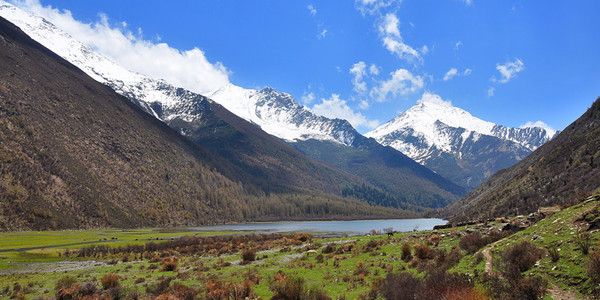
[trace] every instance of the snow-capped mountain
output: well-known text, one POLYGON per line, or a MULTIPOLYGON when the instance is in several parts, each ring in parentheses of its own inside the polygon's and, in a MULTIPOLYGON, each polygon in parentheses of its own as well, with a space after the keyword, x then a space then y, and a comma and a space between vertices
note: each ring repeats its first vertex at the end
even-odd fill
POLYGON ((207 96, 237 115, 259 126, 265 131, 288 142, 312 139, 332 141, 348 146, 352 145, 359 134, 346 120, 332 119, 317 115, 309 109, 298 104, 296 100, 289 94, 279 92, 271 88, 267 88, 260 90, 246 89, 230 84, 207 95, 207 96))
MULTIPOLYGON (((293 186, 341 194, 368 201, 372 204, 379 204, 414 210, 443 206, 455 200, 464 193, 464 189, 417 163, 393 148, 382 146, 373 139, 366 138, 360 134, 345 120, 321 117, 296 102, 290 95, 268 88, 261 90, 250 90, 228 85, 210 94, 216 101, 170 84, 163 80, 153 79, 123 68, 72 37, 41 17, 28 13, 0 0, 0 15, 16 25, 36 41, 79 68, 97 81, 110 87, 191 140, 252 175, 256 184, 267 189, 293 186), (313 161, 284 144, 282 139, 308 156, 339 168, 333 169, 313 161), (336 165, 325 159, 315 158, 320 154, 334 154, 338 149, 340 156, 332 159, 336 165), (327 147, 338 147, 333 152, 327 147), (383 171, 386 176, 378 176, 383 171), (311 146, 311 152, 305 151, 311 146)), ((228 174, 235 177, 234 169, 225 169, 228 174)))
POLYGON ((422 98, 417 104, 390 121, 365 135, 374 138, 383 145, 388 145, 402 152, 420 163, 449 178, 467 187, 474 187, 498 170, 510 166, 523 158, 556 135, 557 131, 538 127, 522 128, 513 128, 499 125, 476 118, 466 111, 456 107, 436 95, 425 93, 422 98), (456 176, 457 171, 452 168, 459 169, 460 176, 456 176))
POLYGON ((168 122, 176 118, 191 121, 202 117, 201 109, 207 105, 201 105, 203 101, 211 101, 200 95, 174 86, 163 80, 157 80, 128 70, 96 52, 43 18, 25 11, 0 0, 0 15, 19 27, 29 36, 66 60, 75 65, 97 81, 109 86, 117 92, 129 99, 147 112, 164 121, 168 122))

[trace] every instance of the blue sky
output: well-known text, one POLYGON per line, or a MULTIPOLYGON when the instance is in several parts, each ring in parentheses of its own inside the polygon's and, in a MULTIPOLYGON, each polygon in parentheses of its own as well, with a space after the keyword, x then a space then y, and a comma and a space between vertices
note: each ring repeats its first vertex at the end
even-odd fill
MULTIPOLYGON (((541 120, 554 129, 562 129, 583 113, 600 94, 600 26, 597 21, 600 1, 556 1, 410 0, 398 1, 376 0, 340 1, 168 1, 66 1, 42 0, 41 6, 56 8, 59 15, 69 10, 73 19, 100 31, 101 28, 123 33, 135 46, 167 47, 186 59, 173 61, 181 64, 199 57, 186 54, 193 48, 201 49, 199 66, 209 65, 199 76, 210 77, 212 72, 222 76, 195 91, 209 90, 226 81, 247 88, 271 87, 291 94, 300 102, 322 114, 347 118, 363 133, 391 119, 414 104, 426 92, 434 93, 482 119, 513 127, 541 120)), ((189 74, 162 74, 160 68, 132 63, 126 67, 154 77, 162 77, 193 90, 198 84, 188 80, 189 74)), ((96 46, 97 50, 127 65, 127 48, 96 46)), ((94 44, 94 39, 109 38, 105 33, 90 36, 88 42, 94 44)), ((41 4, 31 0, 17 5, 34 7, 41 4)), ((162 60, 169 61, 168 55, 159 55, 162 60)))

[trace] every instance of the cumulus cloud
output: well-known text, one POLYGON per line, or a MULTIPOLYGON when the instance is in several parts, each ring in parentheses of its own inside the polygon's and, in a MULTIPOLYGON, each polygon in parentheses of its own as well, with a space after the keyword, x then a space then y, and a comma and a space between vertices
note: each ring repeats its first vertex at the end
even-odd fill
POLYGON ((498 64, 496 65, 496 69, 500 72, 501 76, 502 76, 500 80, 497 80, 501 83, 506 83, 516 76, 517 73, 521 72, 525 69, 524 64, 519 58, 516 58, 515 61, 511 62, 510 61, 505 63, 506 64, 498 64))
POLYGON ((383 43, 383 45, 386 49, 400 58, 408 61, 421 60, 421 57, 418 51, 403 42, 399 27, 399 21, 395 14, 387 13, 383 19, 378 29, 383 43))
POLYGON ((490 87, 487 91, 487 95, 488 99, 489 97, 493 97, 494 95, 495 89, 494 87, 490 87))
POLYGON ((198 48, 183 51, 172 47, 165 43, 154 42, 143 38, 141 28, 131 31, 125 22, 110 24, 107 16, 102 14, 96 22, 88 24, 74 19, 70 11, 56 9, 49 6, 42 6, 38 0, 26 0, 24 1, 14 1, 15 5, 25 10, 41 16, 53 23, 59 28, 118 64, 128 69, 151 77, 164 79, 170 83, 203 94, 219 88, 229 83, 230 72, 221 62, 210 62, 203 51, 198 48))
POLYGON ((305 105, 311 104, 315 99, 315 96, 313 92, 308 93, 306 92, 305 91, 301 98, 302 103, 305 105))
POLYGON ((378 75, 380 71, 379 67, 377 65, 373 64, 371 64, 369 68, 369 73, 372 75, 378 75))
POLYGON ((414 75, 409 71, 405 69, 398 69, 390 74, 391 78, 380 82, 378 86, 374 87, 371 91, 371 96, 374 97, 377 102, 385 102, 390 94, 394 96, 405 95, 409 93, 413 93, 424 87, 424 81, 423 77, 414 75))
POLYGON ((473 71, 469 68, 468 68, 464 70, 463 75, 466 76, 470 75, 472 72, 473 71))
POLYGON ((465 4, 469 6, 473 4, 473 0, 459 0, 461 1, 465 3, 465 4))
POLYGON ((371 129, 375 128, 381 123, 377 120, 369 120, 363 115, 359 112, 355 112, 351 107, 349 107, 346 101, 341 99, 338 94, 332 94, 329 99, 322 99, 322 102, 319 104, 315 104, 312 109, 315 113, 329 118, 338 118, 347 120, 350 124, 356 128, 357 128, 362 126, 371 129))
POLYGON ((422 96, 417 102, 418 104, 425 103, 432 103, 437 104, 443 106, 452 106, 452 105, 451 101, 447 100, 443 100, 439 95, 426 91, 422 96))
POLYGON ((447 81, 458 75, 458 70, 455 68, 451 68, 445 75, 443 79, 445 81, 447 81))
POLYGON ((366 71, 366 63, 362 61, 357 62, 359 63, 355 63, 349 71, 353 76, 352 82, 353 86, 353 90, 357 92, 358 93, 365 93, 367 90, 367 85, 363 78, 367 74, 366 71))
POLYGON ((520 128, 528 128, 537 127, 545 129, 547 131, 552 132, 557 131, 544 122, 540 120, 534 122, 530 121, 526 122, 526 123, 521 125, 520 128))
POLYGON ((310 3, 307 7, 307 8, 312 16, 315 16, 317 12, 316 8, 311 4, 310 3))

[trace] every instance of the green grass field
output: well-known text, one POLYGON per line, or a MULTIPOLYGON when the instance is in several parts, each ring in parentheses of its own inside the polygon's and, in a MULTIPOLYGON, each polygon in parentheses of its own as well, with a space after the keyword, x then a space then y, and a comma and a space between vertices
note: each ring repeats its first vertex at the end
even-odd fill
MULTIPOLYGON (((94 243, 114 247, 134 244, 141 245, 150 242, 161 243, 184 236, 198 237, 230 235, 234 232, 203 232, 173 229, 150 229, 0 233, 0 257, 0 294, 1 298, 20 297, 30 299, 41 297, 56 297, 58 281, 70 275, 78 284, 90 283, 97 287, 97 293, 110 293, 102 288, 102 277, 109 273, 119 274, 120 295, 136 295, 142 297, 159 293, 175 293, 176 286, 183 285, 196 291, 200 297, 205 296, 219 283, 232 290, 242 287, 244 280, 251 280, 251 298, 270 299, 282 275, 276 275, 282 271, 288 278, 302 278, 306 290, 320 290, 332 298, 356 299, 380 288, 388 273, 409 272, 418 278, 427 278, 432 271, 450 260, 451 253, 461 253, 450 266, 449 272, 463 274, 470 278, 479 296, 488 292, 489 287, 483 278, 485 261, 480 254, 485 247, 490 247, 493 260, 493 272, 500 272, 502 253, 518 243, 528 241, 542 249, 559 248, 560 258, 554 263, 546 251, 535 266, 523 272, 523 276, 538 276, 546 280, 549 286, 580 297, 589 297, 594 291, 586 272, 590 254, 583 254, 575 240, 576 232, 587 226, 586 219, 593 221, 600 216, 600 202, 596 199, 562 210, 524 230, 501 239, 492 247, 486 246, 471 254, 461 249, 458 242, 470 232, 488 232, 501 228, 502 222, 492 222, 442 230, 399 233, 390 238, 386 235, 329 238, 314 238, 299 241, 296 236, 284 235, 271 239, 244 240, 241 236, 226 236, 218 248, 187 248, 183 247, 140 253, 116 253, 89 257, 63 256, 66 249, 72 251, 94 243), (258 249, 255 262, 242 263, 241 253, 245 249, 258 249), (413 259, 401 260, 403 243, 411 244, 413 259), (419 259, 415 245, 427 245, 429 254, 419 259), (177 260, 175 271, 165 271, 165 261, 177 260), (166 283, 167 289, 161 291, 161 282, 166 283)), ((590 233, 591 246, 590 253, 598 248, 599 231, 593 229, 590 233)), ((549 291, 544 297, 552 299, 549 291)))

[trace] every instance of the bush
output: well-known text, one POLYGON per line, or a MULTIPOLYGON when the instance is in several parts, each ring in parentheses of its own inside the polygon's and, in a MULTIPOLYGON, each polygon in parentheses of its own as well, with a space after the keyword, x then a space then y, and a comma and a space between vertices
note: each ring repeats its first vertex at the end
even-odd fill
POLYGON ((552 246, 548 248, 547 249, 547 250, 551 258, 552 262, 557 262, 560 258, 560 252, 559 252, 557 247, 556 246, 552 246))
POLYGON ((401 259, 406 262, 411 260, 412 258, 411 247, 409 243, 405 243, 402 245, 401 252, 401 259))
POLYGON ((107 273, 109 274, 106 274, 102 277, 101 282, 102 285, 105 290, 116 287, 120 285, 119 282, 120 276, 116 274, 111 273, 107 273))
POLYGON ((524 241, 508 249, 503 253, 502 258, 506 268, 510 268, 515 267, 519 272, 523 272, 527 270, 533 266, 537 260, 541 258, 542 254, 541 250, 530 242, 524 241))
POLYGON ((600 250, 595 250, 597 251, 592 251, 589 256, 589 261, 587 267, 587 273, 589 277, 591 280, 595 285, 600 284, 600 250))
POLYGON ((425 245, 416 245, 414 246, 415 252, 415 256, 420 259, 425 260, 423 259, 428 259, 430 255, 430 250, 429 246, 425 245))
POLYGON ((591 246, 591 239, 589 233, 586 232, 582 233, 578 231, 575 237, 575 242, 584 255, 589 253, 589 250, 591 246))
POLYGON ((256 251, 252 249, 244 249, 241 254, 242 261, 247 262, 255 261, 256 257, 256 251))
POLYGON ((295 299, 299 300, 307 298, 307 294, 304 287, 304 280, 301 278, 291 278, 286 275, 283 272, 279 271, 274 275, 274 280, 271 285, 270 289, 273 293, 272 300, 291 300, 295 299))
POLYGON ((57 282, 56 287, 55 285, 55 290, 59 290, 63 288, 67 288, 71 287, 72 284, 76 283, 76 279, 72 276, 67 276, 60 278, 57 282))
POLYGON ((162 266, 161 270, 164 271, 176 271, 178 266, 178 261, 174 260, 164 260, 162 264, 162 266))
POLYGON ((415 299, 415 295, 421 290, 423 285, 422 280, 415 278, 412 274, 408 273, 403 273, 395 274, 389 273, 384 280, 379 290, 380 294, 387 299, 415 299))
POLYGON ((462 237, 459 243, 460 248, 466 251, 467 253, 472 254, 476 252, 480 249, 486 245, 486 240, 482 237, 480 233, 476 232, 475 233, 469 234, 466 235, 462 237))

